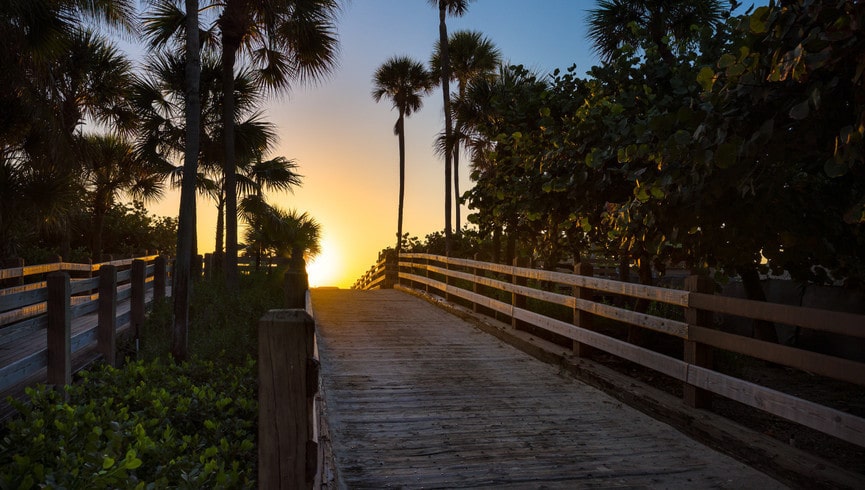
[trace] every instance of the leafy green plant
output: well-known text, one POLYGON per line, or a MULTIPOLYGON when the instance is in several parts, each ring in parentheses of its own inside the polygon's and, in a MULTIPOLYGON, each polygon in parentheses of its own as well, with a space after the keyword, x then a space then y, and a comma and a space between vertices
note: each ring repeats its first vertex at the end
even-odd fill
POLYGON ((182 364, 170 362, 129 362, 122 370, 103 365, 91 372, 83 372, 81 382, 66 388, 65 394, 44 386, 28 389, 29 403, 14 402, 21 415, 9 422, 0 446, 0 488, 34 488, 46 486, 54 488, 233 488, 254 486, 256 466, 256 374, 254 360, 248 359, 244 364, 231 366, 200 360, 182 364))
POLYGON ((263 273, 243 276, 239 293, 230 296, 218 281, 196 281, 191 306, 190 351, 194 360, 179 365, 167 359, 172 313, 170 301, 154 304, 140 333, 141 350, 137 354, 131 341, 120 345, 128 361, 122 369, 102 365, 92 371, 79 373, 80 381, 61 392, 44 386, 28 389, 28 403, 14 402, 20 415, 6 425, 0 445, 0 489, 55 488, 253 488, 256 473, 257 377, 254 360, 257 352, 256 324, 266 311, 282 303, 279 274, 268 275, 263 273))
MULTIPOLYGON (((189 346, 191 355, 204 359, 218 359, 222 362, 243 364, 247 356, 257 357, 257 327, 259 319, 270 309, 280 307, 283 303, 281 284, 282 274, 278 272, 271 274, 257 272, 240 277, 240 289, 234 294, 228 294, 221 280, 202 280, 194 283, 190 312, 189 346)), ((171 339, 172 311, 170 303, 155 304, 140 332, 140 358, 147 360, 158 358, 168 352, 171 339)))

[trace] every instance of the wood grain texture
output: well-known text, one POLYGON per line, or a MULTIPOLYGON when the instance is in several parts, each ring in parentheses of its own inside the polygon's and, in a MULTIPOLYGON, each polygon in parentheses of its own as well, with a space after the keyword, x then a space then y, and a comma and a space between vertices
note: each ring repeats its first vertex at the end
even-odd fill
POLYGON ((338 482, 345 488, 462 488, 473 487, 564 488, 610 486, 678 488, 782 488, 776 481, 695 442, 676 431, 484 333, 469 324, 407 294, 392 290, 364 291, 314 290, 312 296, 318 330, 323 382, 338 482))
POLYGON ((259 463, 258 482, 261 488, 276 489, 298 489, 311 487, 312 479, 307 479, 307 443, 312 440, 311 405, 312 396, 307 381, 308 360, 312 358, 315 325, 311 317, 302 309, 271 310, 260 320, 258 329, 259 341, 259 382, 258 399, 260 408, 258 450, 259 463))

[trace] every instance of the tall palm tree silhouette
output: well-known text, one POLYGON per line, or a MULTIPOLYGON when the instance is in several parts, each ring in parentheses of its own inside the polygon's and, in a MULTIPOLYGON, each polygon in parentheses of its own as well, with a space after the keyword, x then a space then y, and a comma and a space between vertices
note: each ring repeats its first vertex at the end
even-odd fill
POLYGON ((405 173, 405 134, 404 119, 422 107, 422 96, 430 91, 433 84, 429 74, 421 63, 405 56, 397 56, 388 60, 378 68, 373 77, 373 86, 372 97, 377 102, 386 97, 392 101, 393 107, 397 109, 399 114, 393 132, 398 136, 399 152, 399 191, 397 237, 396 252, 400 253, 402 244, 402 232, 404 201, 405 173))

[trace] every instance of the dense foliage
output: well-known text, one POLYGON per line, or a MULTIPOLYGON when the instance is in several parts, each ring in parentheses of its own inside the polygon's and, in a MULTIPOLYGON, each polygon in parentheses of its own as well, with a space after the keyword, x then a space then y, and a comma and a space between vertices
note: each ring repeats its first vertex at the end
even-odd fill
POLYGON ((256 474, 256 371, 252 360, 240 366, 201 361, 179 364, 159 362, 133 362, 120 369, 103 366, 92 372, 82 372, 80 382, 67 388, 65 394, 46 388, 28 389, 29 404, 17 404, 21 415, 9 423, 0 444, 0 487, 26 489, 46 486, 54 488, 247 488, 253 485, 256 474))
MULTIPOLYGON (((222 282, 217 280, 195 282, 190 303, 189 349, 191 355, 210 360, 218 359, 225 364, 242 365, 248 356, 257 357, 257 333, 258 320, 269 310, 283 303, 281 282, 284 271, 277 271, 271 274, 261 272, 241 276, 241 289, 235 293, 229 294, 222 282)), ((156 305, 149 314, 140 334, 140 359, 153 360, 165 355, 168 350, 171 333, 171 306, 164 303, 156 305)), ((133 346, 129 346, 130 354, 134 354, 133 346)))
POLYGON ((503 68, 496 80, 473 80, 454 110, 469 135, 475 187, 465 195, 481 238, 495 243, 495 257, 501 256, 499 237, 506 237, 503 260, 508 261, 521 249, 548 265, 570 256, 577 260, 590 255, 636 265, 644 282, 673 262, 723 276, 740 274, 749 289, 760 271, 789 272, 795 279, 861 285, 865 276, 865 171, 863 156, 865 81, 863 75, 865 5, 847 0, 825 2, 787 2, 759 8, 740 16, 724 14, 719 22, 691 26, 691 40, 665 53, 637 22, 630 25, 639 44, 620 43, 608 54, 609 62, 591 69, 588 79, 577 77, 575 67, 542 78, 519 66, 503 68))
MULTIPOLYGON (((3 428, 0 443, 0 488, 35 488, 41 485, 58 488, 252 488, 256 477, 257 385, 257 322, 267 310, 282 303, 282 293, 276 273, 241 276, 241 290, 230 295, 221 281, 200 281, 195 284, 191 304, 190 347, 191 361, 177 364, 166 355, 170 341, 171 309, 167 302, 155 305, 141 330, 139 361, 130 361, 119 370, 104 365, 84 374, 63 394, 49 387, 29 388, 27 404, 16 403, 20 414, 3 428)), ((121 347, 131 358, 136 355, 132 342, 121 342, 121 347)))
MULTIPOLYGON (((102 239, 103 249, 108 255, 119 257, 137 256, 145 251, 173 256, 176 243, 177 218, 159 217, 149 213, 140 201, 130 204, 116 203, 105 213, 102 239)), ((20 248, 18 256, 24 259, 26 264, 41 264, 55 261, 61 253, 62 233, 38 228, 18 235, 20 248)), ((91 232, 91 215, 85 207, 69 214, 69 251, 62 259, 73 262, 85 262, 90 258, 91 232)))

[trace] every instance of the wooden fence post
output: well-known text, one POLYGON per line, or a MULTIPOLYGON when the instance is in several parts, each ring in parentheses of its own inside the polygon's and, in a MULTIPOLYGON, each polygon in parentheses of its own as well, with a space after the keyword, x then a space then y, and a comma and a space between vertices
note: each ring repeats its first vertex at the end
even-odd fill
MULTIPOLYGON (((430 260, 428 256, 423 260, 423 264, 425 265, 425 275, 427 279, 428 281, 430 277, 430 269, 429 271, 430 260)), ((431 288, 429 284, 429 282, 427 282, 424 287, 425 293, 429 294, 431 288)))
POLYGON ((214 259, 212 253, 205 253, 204 256, 204 266, 203 270, 204 278, 208 280, 214 277, 214 259))
POLYGON ((47 383, 60 388, 71 383, 71 291, 69 275, 67 272, 58 271, 49 273, 47 277, 48 298, 47 303, 48 326, 47 331, 47 383))
POLYGON ((154 275, 153 286, 154 284, 153 296, 154 302, 165 300, 166 294, 166 281, 167 257, 160 255, 154 260, 154 275))
POLYGON ((381 285, 381 289, 392 289, 398 282, 398 258, 395 251, 384 254, 384 279, 381 285))
MULTIPOLYGON (((707 368, 712 368, 712 347, 690 340, 684 339, 684 362, 707 368)), ((703 389, 698 388, 685 382, 684 386, 683 399, 687 405, 696 408, 709 408, 711 404, 711 393, 703 389)), ((714 294, 714 282, 706 276, 691 275, 685 279, 685 289, 691 292, 714 294)), ((685 308, 685 321, 690 325, 710 327, 712 323, 712 312, 693 308, 685 308)))
POLYGON ((284 286, 285 308, 297 308, 301 309, 305 308, 306 302, 306 292, 309 288, 308 281, 308 276, 304 266, 299 268, 290 266, 288 270, 284 273, 284 286))
POLYGON ((145 320, 145 291, 146 269, 146 262, 142 260, 133 260, 131 271, 131 304, 130 309, 132 330, 134 339, 139 339, 139 334, 145 320))
MULTIPOLYGON (((591 330, 593 325, 593 318, 591 313, 581 310, 575 305, 573 312, 573 325, 587 330, 591 330)), ((579 357, 591 357, 598 350, 586 344, 577 341, 573 341, 573 353, 579 357)), ((592 277, 594 272, 592 264, 588 262, 581 262, 574 265, 574 273, 581 276, 592 277)), ((575 286, 573 289, 573 298, 591 301, 593 293, 590 288, 575 286)))
POLYGON ((191 262, 190 273, 190 278, 198 278, 202 277, 203 260, 203 256, 199 254, 194 256, 191 262))
MULTIPOLYGON (((514 309, 518 308, 522 309, 526 309, 526 297, 512 292, 512 305, 514 309)), ((526 286, 528 282, 527 278, 513 274, 511 278, 513 284, 519 286, 526 286)), ((513 259, 513 267, 529 267, 529 259, 517 257, 513 259)), ((512 316, 511 321, 512 326, 514 329, 519 330, 526 325, 526 323, 512 316)))
POLYGON ((446 272, 444 278, 444 282, 445 286, 444 287, 443 294, 445 301, 450 302, 451 300, 451 296, 448 292, 448 287, 451 283, 450 277, 448 274, 451 269, 451 265, 447 261, 450 257, 445 255, 446 261, 443 265, 446 272))
POLYGON ((313 440, 314 420, 313 399, 318 390, 318 365, 314 358, 314 345, 315 325, 313 319, 302 309, 271 310, 259 321, 259 357, 258 362, 259 379, 258 398, 259 402, 258 487, 270 489, 299 489, 312 487, 317 469, 317 445, 313 440))
POLYGON ((99 275, 99 292, 97 336, 97 346, 98 350, 108 364, 116 367, 116 347, 117 269, 114 265, 105 265, 100 268, 99 275))
MULTIPOLYGON (((481 294, 482 296, 484 290, 482 285, 479 284, 475 278, 472 285, 472 289, 475 294, 481 294)), ((483 269, 476 268, 475 266, 472 270, 472 274, 476 277, 482 277, 484 273, 483 269)), ((476 301, 472 303, 473 312, 478 314, 480 306, 476 301)), ((479 258, 479 254, 475 253, 473 257, 474 261, 477 262, 479 258)))

